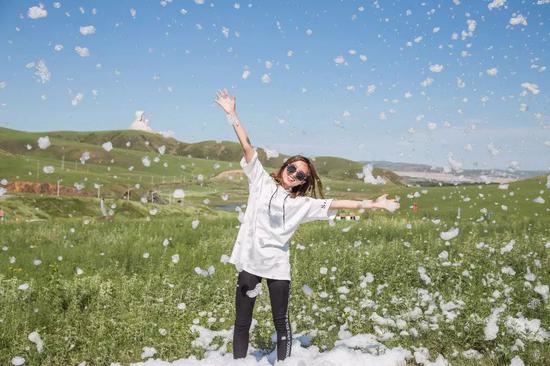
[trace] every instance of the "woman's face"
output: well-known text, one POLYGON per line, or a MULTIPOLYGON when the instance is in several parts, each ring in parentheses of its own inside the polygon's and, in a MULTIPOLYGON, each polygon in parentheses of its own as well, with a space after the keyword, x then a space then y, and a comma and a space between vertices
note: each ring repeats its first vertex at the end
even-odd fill
POLYGON ((289 164, 290 165, 294 165, 295 169, 294 173, 288 173, 288 166, 284 168, 282 175, 283 185, 285 189, 289 189, 303 184, 306 180, 300 180, 296 177, 302 175, 298 172, 303 172, 306 177, 310 174, 309 169, 307 163, 299 160, 289 164))

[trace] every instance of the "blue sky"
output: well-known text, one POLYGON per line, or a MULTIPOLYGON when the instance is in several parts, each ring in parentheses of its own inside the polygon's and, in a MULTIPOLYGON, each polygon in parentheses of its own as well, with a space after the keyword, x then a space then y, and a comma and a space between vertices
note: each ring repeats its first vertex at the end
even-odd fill
POLYGON ((545 170, 550 168, 550 102, 547 91, 550 87, 548 45, 550 34, 550 2, 542 0, 522 1, 293 1, 91 1, 0 1, 0 126, 31 131, 128 129, 136 110, 144 110, 155 131, 172 131, 180 141, 237 140, 221 111, 212 103, 217 89, 224 87, 237 96, 238 111, 254 145, 290 154, 300 153, 311 156, 330 155, 359 160, 384 160, 449 165, 449 154, 465 168, 510 167, 545 170), (37 65, 45 65, 49 77, 39 78, 37 65), (82 35, 80 27, 94 26, 94 34, 82 35), (74 48, 88 48, 89 56, 81 57, 74 48))

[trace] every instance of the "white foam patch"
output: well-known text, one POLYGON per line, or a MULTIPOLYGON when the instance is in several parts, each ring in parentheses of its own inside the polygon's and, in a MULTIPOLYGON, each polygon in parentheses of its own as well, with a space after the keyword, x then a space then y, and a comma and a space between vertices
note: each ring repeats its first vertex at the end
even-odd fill
MULTIPOLYGON (((307 365, 318 366, 360 366, 364 365, 375 366, 405 366, 408 359, 412 357, 411 352, 402 348, 387 349, 374 340, 374 336, 361 334, 336 342, 336 347, 330 351, 320 352, 319 348, 315 346, 304 347, 303 344, 307 344, 309 336, 295 337, 292 347, 292 355, 283 361, 277 361, 276 365, 287 366, 303 366, 307 365), (361 348, 370 345, 376 345, 373 349, 373 353, 380 352, 380 354, 372 354, 360 349, 353 349, 354 347, 361 348)), ((199 360, 193 357, 176 360, 171 362, 158 359, 150 359, 144 362, 130 363, 130 366, 216 366, 220 365, 229 366, 270 366, 275 364, 276 358, 276 350, 267 355, 250 347, 246 358, 235 360, 232 354, 226 352, 226 347, 233 334, 233 329, 213 331, 193 324, 191 330, 200 334, 193 342, 193 346, 207 349, 203 359, 199 360), (211 345, 215 337, 222 338, 223 343, 220 347, 211 345)))

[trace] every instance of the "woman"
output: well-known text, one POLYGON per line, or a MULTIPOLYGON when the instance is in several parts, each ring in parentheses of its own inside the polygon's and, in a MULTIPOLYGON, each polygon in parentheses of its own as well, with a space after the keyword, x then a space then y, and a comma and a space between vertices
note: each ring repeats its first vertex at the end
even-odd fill
POLYGON ((375 201, 336 200, 323 198, 321 181, 311 161, 305 157, 299 155, 288 158, 276 173, 269 175, 263 168, 237 115, 235 97, 230 96, 225 89, 217 92, 216 102, 226 112, 228 119, 232 124, 245 154, 240 163, 249 181, 249 196, 243 223, 240 227, 230 260, 239 270, 236 293, 236 315, 233 339, 233 355, 235 359, 246 357, 249 339, 249 333, 256 296, 259 290, 258 286, 262 278, 266 278, 269 290, 273 319, 277 334, 277 359, 282 360, 291 354, 292 334, 288 314, 290 287, 289 241, 301 222, 328 219, 338 209, 382 208, 392 212, 399 208, 399 203, 383 195, 375 201))

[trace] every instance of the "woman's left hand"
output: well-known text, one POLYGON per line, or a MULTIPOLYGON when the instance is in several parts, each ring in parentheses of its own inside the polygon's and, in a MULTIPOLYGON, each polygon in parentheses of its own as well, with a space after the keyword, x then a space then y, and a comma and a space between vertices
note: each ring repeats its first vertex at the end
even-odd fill
POLYGON ((387 194, 385 194, 379 197, 378 197, 374 203, 375 207, 377 208, 381 208, 393 213, 395 211, 400 207, 400 204, 394 199, 387 199, 387 194))

